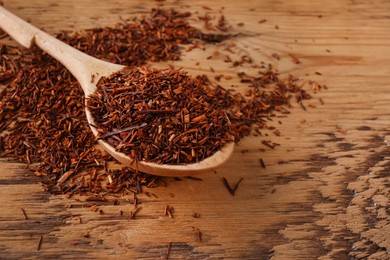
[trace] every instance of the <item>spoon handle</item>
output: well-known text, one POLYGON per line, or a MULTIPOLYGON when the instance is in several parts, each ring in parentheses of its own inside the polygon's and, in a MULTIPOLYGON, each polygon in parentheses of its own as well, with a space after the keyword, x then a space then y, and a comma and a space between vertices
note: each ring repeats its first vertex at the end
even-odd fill
POLYGON ((41 49, 60 62, 73 74, 80 84, 84 91, 85 97, 96 91, 96 80, 102 76, 107 76, 113 72, 122 68, 122 66, 108 63, 90 56, 76 49, 53 37, 30 24, 0 6, 0 27, 12 37, 16 41, 23 46, 30 49, 34 42, 41 49), (99 74, 94 76, 93 73, 99 74))

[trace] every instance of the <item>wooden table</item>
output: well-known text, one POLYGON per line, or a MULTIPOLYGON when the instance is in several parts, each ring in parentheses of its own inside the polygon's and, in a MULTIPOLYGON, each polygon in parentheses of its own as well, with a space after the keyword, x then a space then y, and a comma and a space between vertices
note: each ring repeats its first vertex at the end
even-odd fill
MULTIPOLYGON (((166 179, 167 186, 148 190, 158 197, 139 196, 142 208, 134 221, 118 214, 121 209, 127 215, 134 209, 128 204, 99 206, 105 213, 94 212, 76 201, 45 193, 37 182, 37 177, 27 174, 24 165, 0 159, 0 259, 40 258, 121 259, 163 259, 170 245, 169 259, 269 259, 346 259, 351 258, 390 259, 390 179, 389 175, 390 155, 389 141, 390 44, 390 2, 362 0, 324 1, 271 1, 166 1, 164 6, 193 12, 217 14, 221 7, 229 24, 247 35, 233 40, 238 46, 255 58, 275 65, 283 75, 289 73, 326 84, 328 89, 315 95, 311 102, 317 106, 306 111, 296 105, 278 127, 281 137, 272 136, 272 140, 282 145, 273 150, 261 145, 262 137, 249 137, 239 142, 230 161, 216 172, 200 176, 204 181, 166 179), (223 176, 233 183, 244 178, 234 197, 229 194, 221 182, 223 176), (164 205, 171 205, 174 209, 174 218, 163 217, 164 205), (294 64, 289 54, 299 58, 302 64, 294 64), (279 61, 271 57, 274 52, 282 56, 279 61), (261 157, 267 168, 262 168, 258 162, 261 157), (37 246, 41 235, 43 239, 39 252, 37 246), (23 216, 21 208, 25 209, 28 219, 23 216), (198 229, 203 236, 198 242, 198 229), (200 214, 200 218, 191 217, 195 213, 200 214), (212 11, 205 10, 204 6, 210 7, 212 11), (319 97, 325 102, 321 106, 319 97)), ((121 19, 145 13, 162 2, 145 1, 40 0, 4 0, 6 8, 50 33, 65 29, 73 30, 114 24, 121 19)), ((208 68, 213 67, 218 72, 235 76, 237 72, 218 61, 206 59, 215 50, 211 47, 205 51, 197 50, 186 53, 182 61, 174 63, 193 73, 210 73, 208 68)), ((193 22, 199 24, 194 14, 193 22)))

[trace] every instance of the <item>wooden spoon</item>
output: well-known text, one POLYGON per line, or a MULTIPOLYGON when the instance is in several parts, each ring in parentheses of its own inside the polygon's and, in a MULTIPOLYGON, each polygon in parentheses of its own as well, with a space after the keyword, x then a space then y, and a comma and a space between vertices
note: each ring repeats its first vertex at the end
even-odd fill
MULTIPOLYGON (((96 84, 101 77, 106 77, 124 68, 124 66, 107 62, 97 59, 77 50, 33 26, 0 6, 0 27, 22 46, 29 48, 35 43, 39 47, 61 63, 70 71, 80 84, 86 97, 95 92, 97 88, 96 84)), ((209 172, 214 170, 228 160, 232 153, 234 148, 234 142, 229 143, 213 155, 197 163, 189 164, 177 165, 159 164, 142 161, 135 165, 134 160, 124 154, 117 151, 111 145, 104 141, 99 139, 98 141, 108 153, 124 165, 134 168, 138 167, 140 171, 156 175, 167 176, 185 176, 205 172, 209 172)), ((97 136, 98 132, 96 128, 92 126, 94 122, 90 112, 86 107, 86 114, 87 120, 94 135, 97 136)))

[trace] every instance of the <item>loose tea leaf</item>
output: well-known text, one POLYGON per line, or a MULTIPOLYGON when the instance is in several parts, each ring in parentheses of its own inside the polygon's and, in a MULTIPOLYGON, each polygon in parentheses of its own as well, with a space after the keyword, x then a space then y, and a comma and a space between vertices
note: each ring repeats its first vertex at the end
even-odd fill
POLYGON ((167 259, 165 260, 169 259, 170 252, 171 250, 171 246, 172 242, 169 242, 167 248, 166 253, 165 251, 164 259, 167 259))
POLYGON ((235 193, 233 189, 230 185, 225 177, 223 177, 222 180, 225 187, 230 194, 230 195, 234 196, 234 192, 235 193))
POLYGON ((27 220, 29 219, 26 212, 22 207, 21 210, 24 216, 24 219, 27 220))
MULTIPOLYGON (((135 188, 139 190, 140 183, 152 187, 158 185, 157 177, 150 177, 141 173, 137 175, 130 169, 118 170, 108 173, 104 166, 106 160, 113 160, 108 156, 104 155, 96 147, 96 141, 87 123, 84 111, 84 96, 78 83, 64 67, 52 58, 36 48, 29 50, 0 43, 0 84, 5 86, 0 93, 0 130, 3 134, 0 138, 0 152, 2 157, 12 157, 29 164, 30 169, 38 176, 45 177, 42 183, 47 191, 54 193, 65 193, 68 197, 76 193, 98 193, 104 190, 115 193, 127 189, 135 188), (107 180, 108 174, 113 174, 112 181, 102 187, 102 180, 107 180)), ((185 20, 191 14, 169 10, 154 9, 147 15, 119 23, 112 27, 97 28, 76 32, 61 32, 56 37, 86 53, 101 59, 126 65, 142 65, 149 61, 178 60, 182 49, 181 45, 197 45, 200 41, 214 43, 230 38, 228 34, 206 34, 192 26, 185 20)), ((117 133, 106 133, 111 136, 117 133)))
POLYGON ((43 238, 43 236, 41 235, 38 241, 37 250, 38 251, 40 251, 42 246, 43 238))
POLYGON ((261 166, 261 167, 265 169, 266 167, 264 160, 261 158, 260 157, 259 162, 261 166))
MULTIPOLYGON (((163 184, 158 177, 136 172, 131 169, 111 170, 107 168, 107 161, 112 160, 110 156, 102 154, 88 125, 84 111, 84 96, 78 83, 62 65, 37 48, 29 50, 0 43, 0 85, 5 86, 0 93, 0 157, 12 157, 26 164, 35 175, 42 177, 44 188, 50 193, 61 193, 69 197, 75 194, 85 194, 89 196, 105 192, 105 194, 124 192, 128 194, 142 192, 142 186, 153 187, 163 184)), ((291 100, 294 96, 300 104, 311 97, 302 87, 302 82, 290 75, 283 79, 276 69, 248 56, 234 57, 234 44, 226 44, 219 52, 214 52, 216 56, 224 57, 224 61, 237 68, 247 65, 254 69, 253 75, 241 71, 237 75, 242 84, 249 88, 243 95, 214 83, 205 76, 191 77, 181 70, 169 69, 165 71, 167 79, 160 78, 158 86, 145 86, 152 89, 160 102, 176 96, 187 97, 184 81, 191 82, 194 90, 202 90, 202 94, 195 97, 198 101, 194 107, 178 107, 174 103, 169 107, 156 105, 146 93, 132 93, 143 97, 133 100, 131 104, 122 104, 135 108, 127 116, 135 121, 130 125, 115 124, 105 129, 100 138, 112 140, 118 148, 127 149, 135 157, 161 162, 178 163, 195 162, 211 155, 234 136, 235 142, 252 133, 261 135, 260 129, 268 127, 266 123, 275 113, 288 114, 291 100), (178 79, 183 88, 164 88, 166 82, 176 82, 178 79), (130 145, 138 141, 146 150, 135 149, 130 145), (160 133, 166 135, 157 141, 160 133), (160 86, 163 91, 157 96, 160 86), (158 154, 164 148, 165 153, 158 154)), ((211 26, 215 34, 205 33, 190 25, 187 20, 191 13, 172 10, 153 9, 148 15, 121 22, 111 27, 95 28, 78 32, 60 32, 57 38, 95 57, 128 66, 140 66, 150 62, 179 59, 184 48, 188 51, 194 48, 206 49, 208 44, 229 40, 233 36, 227 33, 230 28, 224 16, 220 16, 216 26, 211 26)), ((145 72, 157 76, 150 68, 133 68, 134 73, 145 72)), ((113 112, 111 120, 124 118, 123 114, 113 112)), ((311 82, 314 91, 327 87, 311 82)), ((113 91, 109 94, 120 94, 125 97, 126 89, 113 91)), ((265 145, 275 148, 276 143, 265 141, 265 145)), ((219 79, 231 79, 231 75, 221 75, 219 79)), ((212 17, 205 16, 205 23, 209 25, 212 17)), ((188 105, 193 103, 187 103, 182 98, 177 102, 188 105)))

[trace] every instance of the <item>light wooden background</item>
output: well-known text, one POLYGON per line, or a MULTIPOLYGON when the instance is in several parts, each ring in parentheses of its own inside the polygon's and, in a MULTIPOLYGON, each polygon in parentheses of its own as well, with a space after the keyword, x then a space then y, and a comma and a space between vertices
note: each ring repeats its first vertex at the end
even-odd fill
MULTIPOLYGON (((272 63, 283 73, 289 73, 326 84, 330 88, 316 95, 311 102, 318 107, 304 111, 297 105, 290 116, 282 119, 283 124, 278 126, 282 136, 271 138, 282 145, 273 151, 261 145, 262 138, 245 138, 237 147, 231 160, 217 172, 200 176, 204 181, 166 179, 167 186, 148 190, 158 198, 139 195, 142 209, 134 220, 127 219, 134 207, 125 201, 118 206, 102 205, 103 215, 92 211, 81 203, 43 192, 37 178, 26 174, 23 165, 0 159, 0 259, 46 258, 83 259, 163 259, 171 242, 170 259, 348 259, 352 258, 390 259, 390 212, 389 208, 390 186, 390 149, 387 142, 390 138, 390 2, 386 0, 371 1, 367 0, 318 1, 307 0, 187 1, 163 1, 164 6, 203 14, 206 10, 202 6, 213 8, 212 15, 225 6, 223 13, 231 26, 248 35, 234 40, 243 53, 247 52, 256 59, 272 63), (230 196, 222 184, 222 176, 234 183, 240 178, 244 178, 235 196, 230 196), (174 219, 162 216, 166 203, 174 208, 174 219), (292 54, 300 58, 301 64, 294 64, 287 54, 292 54), (202 242, 198 241, 193 226, 202 232, 202 242), (270 56, 277 52, 282 58, 278 62, 270 56), (37 251, 39 236, 43 237, 41 250, 37 251), (260 168, 259 157, 265 161, 266 169, 260 168), (25 209, 29 219, 25 221, 21 208, 25 209), (192 218, 193 213, 199 213, 201 218, 192 218), (322 98, 326 104, 320 105, 318 98, 322 98), (235 25, 241 22, 245 23, 242 28, 235 25), (267 22, 258 24, 264 18, 267 22)), ((120 20, 147 12, 159 3, 151 1, 32 0, 4 0, 6 8, 52 34, 62 29, 78 29, 111 25, 120 20)), ((234 75, 238 69, 230 69, 220 60, 206 59, 218 46, 186 53, 181 62, 175 63, 194 73, 208 73, 211 66, 218 72, 234 75)))

